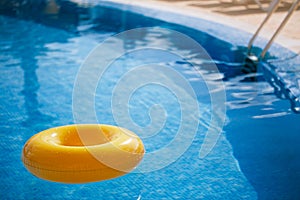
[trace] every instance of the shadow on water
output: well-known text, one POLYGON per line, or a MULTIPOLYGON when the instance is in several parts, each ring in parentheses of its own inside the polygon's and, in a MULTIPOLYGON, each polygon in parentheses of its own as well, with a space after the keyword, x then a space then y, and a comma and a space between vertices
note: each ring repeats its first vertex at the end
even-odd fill
MULTIPOLYGON (((300 199, 300 193, 299 188, 300 182, 300 154, 299 156, 300 149, 299 145, 300 141, 299 135, 300 131, 298 124, 300 120, 300 116, 293 113, 286 113, 274 110, 269 112, 265 110, 267 106, 248 106, 250 107, 228 111, 230 122, 225 128, 227 138, 233 146, 234 154, 238 161, 241 169, 245 175, 257 192, 259 199, 300 199)), ((275 107, 281 107, 288 106, 286 101, 274 102, 275 107)))
MULTIPOLYGON (((36 131, 40 131, 45 129, 45 124, 50 124, 53 122, 54 118, 51 116, 43 113, 39 110, 40 106, 38 99, 38 91, 40 86, 38 81, 37 70, 39 67, 37 63, 36 56, 40 54, 41 49, 38 50, 34 48, 32 49, 28 49, 25 51, 30 53, 25 53, 24 51, 20 52, 19 56, 21 68, 24 74, 24 81, 22 93, 24 97, 25 102, 24 106, 26 110, 27 114, 27 119, 23 123, 24 126, 32 129, 36 131)), ((39 44, 42 46, 44 44, 39 44)))
MULTIPOLYGON (((3 37, 16 38, 11 42, 10 47, 11 51, 4 51, 2 54, 13 58, 19 61, 19 65, 23 72, 23 84, 21 92, 21 95, 24 99, 24 108, 26 112, 26 116, 22 124, 24 127, 30 130, 30 132, 38 132, 51 127, 55 119, 55 113, 45 113, 41 111, 42 104, 40 104, 38 95, 40 87, 39 78, 37 72, 39 68, 38 57, 43 55, 47 50, 47 44, 57 42, 66 43, 68 39, 65 34, 59 38, 52 37, 42 32, 37 32, 38 29, 32 26, 26 27, 15 25, 9 24, 12 29, 7 29, 7 31, 3 31, 3 37)), ((1 1, 0 14, 27 20, 39 20, 47 25, 56 22, 51 19, 55 15, 54 19, 59 21, 62 16, 58 17, 56 16, 58 9, 53 9, 48 7, 45 1, 35 1, 34 6, 26 1, 21 1, 14 0, 10 1, 1 1), (44 10, 51 13, 45 13, 49 16, 45 18, 42 17, 44 10)), ((54 3, 52 0, 47 3, 54 3)), ((59 8, 56 4, 54 8, 59 8)), ((4 22, 4 27, 6 26, 4 22)))
POLYGON ((9 16, 19 18, 23 20, 32 20, 39 23, 58 28, 71 31, 78 25, 79 17, 79 12, 80 12, 75 4, 68 1, 52 0, 46 1, 48 0, 36 0, 38 1, 30 0, 5 0, 0 2, 0 14, 9 16))

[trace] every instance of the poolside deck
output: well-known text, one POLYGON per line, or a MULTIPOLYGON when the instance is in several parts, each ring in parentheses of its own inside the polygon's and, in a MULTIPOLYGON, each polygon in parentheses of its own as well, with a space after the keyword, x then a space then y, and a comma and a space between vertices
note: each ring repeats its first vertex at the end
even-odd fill
MULTIPOLYGON (((187 15, 198 16, 205 19, 211 20, 233 27, 252 33, 254 33, 262 21, 265 17, 267 12, 263 11, 255 2, 254 0, 142 0, 144 1, 136 0, 127 0, 126 2, 130 4, 135 4, 157 8, 187 14, 187 15)), ((300 5, 275 41, 285 47, 299 54, 300 50, 300 5)), ((284 0, 282 4, 263 29, 260 35, 266 38, 270 38, 285 16, 293 1, 291 0, 284 0)), ((266 7, 271 0, 261 1, 266 7)), ((124 3, 124 0, 113 0, 124 3)))

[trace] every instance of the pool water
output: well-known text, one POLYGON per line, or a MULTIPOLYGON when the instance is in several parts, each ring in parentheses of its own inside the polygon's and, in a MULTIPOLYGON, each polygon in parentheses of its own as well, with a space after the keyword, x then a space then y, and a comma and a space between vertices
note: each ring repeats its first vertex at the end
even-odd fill
MULTIPOLYGON (((245 48, 224 41, 203 32, 136 14, 122 11, 108 7, 80 5, 67 1, 56 1, 60 3, 60 13, 45 14, 45 4, 36 5, 34 13, 27 7, 17 10, 8 8, 1 10, 0 21, 0 92, 1 163, 0 174, 1 178, 0 193, 2 199, 202 199, 300 199, 300 170, 300 126, 300 116, 292 111, 288 101, 278 98, 274 93, 274 89, 265 79, 263 73, 244 75, 241 70, 245 48), (30 174, 23 166, 20 158, 23 145, 32 135, 51 127, 76 123, 96 123, 88 107, 93 106, 98 123, 121 125, 136 132, 143 139, 148 155, 136 171, 119 178, 96 183, 71 185, 50 182, 39 179, 30 174), (115 47, 120 41, 122 51, 127 52, 113 61, 95 85, 95 90, 76 90, 76 85, 80 79, 81 70, 90 62, 98 64, 103 58, 96 59, 89 54, 101 42, 115 47), (225 87, 226 101, 220 108, 226 106, 225 124, 215 146, 205 157, 198 156, 213 116, 222 111, 213 110, 211 95, 221 92, 225 87), (182 43, 173 31, 177 31, 186 35, 197 41, 208 53, 217 66, 218 72, 204 54, 199 56, 197 51, 186 44, 182 43), (197 104, 180 102, 180 94, 187 95, 181 88, 194 91, 186 96, 195 95, 197 104), (113 35, 139 27, 152 27, 138 30, 138 34, 118 38, 113 35), (137 85, 140 80, 154 80, 151 84, 144 84, 127 93, 127 89, 137 85), (122 107, 123 100, 114 95, 117 90, 128 99, 126 108, 122 107), (177 144, 175 143, 180 126, 187 128, 177 144), (171 155, 183 146, 187 147, 177 158, 171 155), (186 113, 193 105, 200 113, 186 113), (138 73, 138 67, 146 69, 147 74, 138 73), (161 47, 161 49, 145 48, 150 44, 161 47), (161 151, 171 143, 172 151, 161 151), (190 138, 188 131, 192 131, 195 126, 195 134, 190 138), (91 93, 94 98, 87 98, 91 93), (73 111, 79 107, 78 113, 73 111)), ((99 73, 99 68, 89 68, 87 76, 83 76, 88 86, 91 79, 99 73)), ((101 55, 111 56, 120 49, 102 48, 101 55)), ((268 58, 276 58, 270 54, 268 58)))

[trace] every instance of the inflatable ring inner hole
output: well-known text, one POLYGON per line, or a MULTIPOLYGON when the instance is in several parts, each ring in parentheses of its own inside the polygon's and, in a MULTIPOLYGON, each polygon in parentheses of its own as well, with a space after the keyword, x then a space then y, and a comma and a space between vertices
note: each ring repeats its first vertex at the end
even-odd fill
POLYGON ((78 126, 76 127, 71 127, 67 129, 63 128, 57 128, 54 132, 53 130, 47 134, 45 134, 43 139, 46 141, 59 145, 69 147, 75 147, 92 146, 104 144, 116 139, 116 138, 120 136, 119 130, 115 130, 113 131, 110 129, 104 127, 94 126, 78 126))

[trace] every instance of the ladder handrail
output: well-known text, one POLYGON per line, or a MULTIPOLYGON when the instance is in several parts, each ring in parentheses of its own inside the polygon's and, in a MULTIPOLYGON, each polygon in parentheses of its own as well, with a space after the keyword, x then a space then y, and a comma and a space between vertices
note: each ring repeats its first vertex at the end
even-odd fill
POLYGON ((286 16, 276 31, 263 50, 260 56, 262 58, 263 58, 275 39, 281 31, 288 21, 294 12, 298 7, 300 2, 300 0, 295 0, 291 7, 290 8, 286 16))
POLYGON ((250 40, 248 44, 248 56, 251 52, 251 51, 253 44, 259 33, 263 27, 270 18, 272 14, 276 11, 281 1, 282 0, 273 0, 270 5, 269 10, 266 17, 265 18, 255 33, 250 40))

